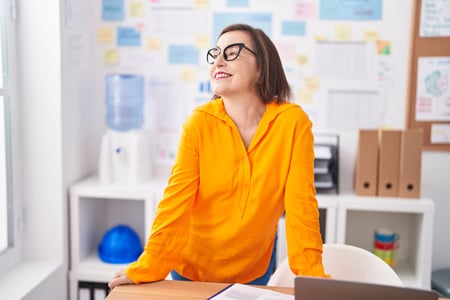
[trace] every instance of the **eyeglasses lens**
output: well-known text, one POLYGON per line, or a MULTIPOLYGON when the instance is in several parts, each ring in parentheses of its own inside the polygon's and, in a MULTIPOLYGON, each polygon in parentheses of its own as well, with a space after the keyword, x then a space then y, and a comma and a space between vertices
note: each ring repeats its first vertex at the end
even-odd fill
MULTIPOLYGON (((240 44, 233 44, 226 47, 223 52, 225 62, 226 61, 232 61, 236 59, 239 55, 242 49, 245 48, 247 49, 244 44, 238 43, 240 44)), ((219 57, 221 53, 221 49, 216 47, 211 49, 207 52, 207 61, 209 64, 213 64, 218 57, 219 57)))
POLYGON ((221 53, 221 50, 218 48, 211 48, 207 53, 207 61, 209 64, 213 64, 216 59, 218 58, 221 53))

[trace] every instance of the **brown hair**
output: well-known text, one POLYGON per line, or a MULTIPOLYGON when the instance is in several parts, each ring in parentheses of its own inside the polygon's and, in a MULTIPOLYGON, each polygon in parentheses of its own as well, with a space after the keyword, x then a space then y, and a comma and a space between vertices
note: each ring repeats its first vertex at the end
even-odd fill
MULTIPOLYGON (((262 30, 246 24, 233 24, 224 28, 220 33, 219 37, 228 32, 235 31, 243 31, 249 33, 254 45, 252 50, 256 53, 257 65, 260 71, 260 76, 257 85, 257 90, 265 103, 273 102, 274 98, 277 103, 290 100, 292 92, 288 82, 276 47, 267 35, 262 30)), ((213 99, 220 97, 218 95, 214 95, 213 99)))

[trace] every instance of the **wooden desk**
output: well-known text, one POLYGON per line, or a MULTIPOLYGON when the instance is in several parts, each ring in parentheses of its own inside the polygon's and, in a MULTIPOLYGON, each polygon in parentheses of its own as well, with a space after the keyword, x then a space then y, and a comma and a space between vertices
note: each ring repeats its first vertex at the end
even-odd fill
MULTIPOLYGON (((165 300, 169 299, 182 300, 204 300, 220 291, 229 284, 222 283, 193 282, 188 281, 165 280, 159 282, 136 285, 126 285, 118 286, 112 290, 105 300, 146 300, 150 299, 155 300, 165 300)), ((294 295, 294 289, 285 287, 277 287, 257 286, 259 287, 269 289, 274 291, 291 295, 294 295)), ((441 298, 438 300, 450 300, 450 298, 441 298)))
MULTIPOLYGON (((218 283, 192 282, 188 281, 165 280, 153 283, 148 283, 137 285, 124 285, 115 287, 110 293, 106 299, 107 300, 146 300, 150 299, 154 300, 165 299, 180 299, 204 300, 218 292, 227 286, 229 284, 218 283)), ((294 291, 293 288, 279 287, 273 287, 261 286, 261 288, 265 288, 287 294, 294 295, 294 291)))

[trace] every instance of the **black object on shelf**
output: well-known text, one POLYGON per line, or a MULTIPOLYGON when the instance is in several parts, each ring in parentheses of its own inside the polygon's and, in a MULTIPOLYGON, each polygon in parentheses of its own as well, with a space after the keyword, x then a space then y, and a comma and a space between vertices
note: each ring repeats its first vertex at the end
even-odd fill
POLYGON ((93 282, 89 282, 81 281, 82 282, 78 282, 78 288, 77 295, 78 293, 77 299, 80 300, 94 300, 105 299, 108 294, 109 294, 109 290, 108 283, 93 282))
POLYGON ((314 146, 315 154, 314 169, 315 185, 317 193, 339 193, 339 135, 326 133, 321 134, 315 133, 314 135, 315 139, 314 146))
POLYGON ((432 272, 432 289, 439 293, 441 297, 450 297, 450 268, 446 268, 442 269, 439 269, 432 272))

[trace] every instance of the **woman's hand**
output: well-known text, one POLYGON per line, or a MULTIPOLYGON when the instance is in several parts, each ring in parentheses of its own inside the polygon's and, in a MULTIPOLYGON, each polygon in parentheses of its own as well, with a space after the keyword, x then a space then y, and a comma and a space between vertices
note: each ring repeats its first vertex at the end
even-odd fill
POLYGON ((109 288, 112 289, 116 286, 120 285, 129 284, 133 284, 133 282, 125 273, 123 269, 121 269, 115 273, 113 278, 108 284, 109 288))

